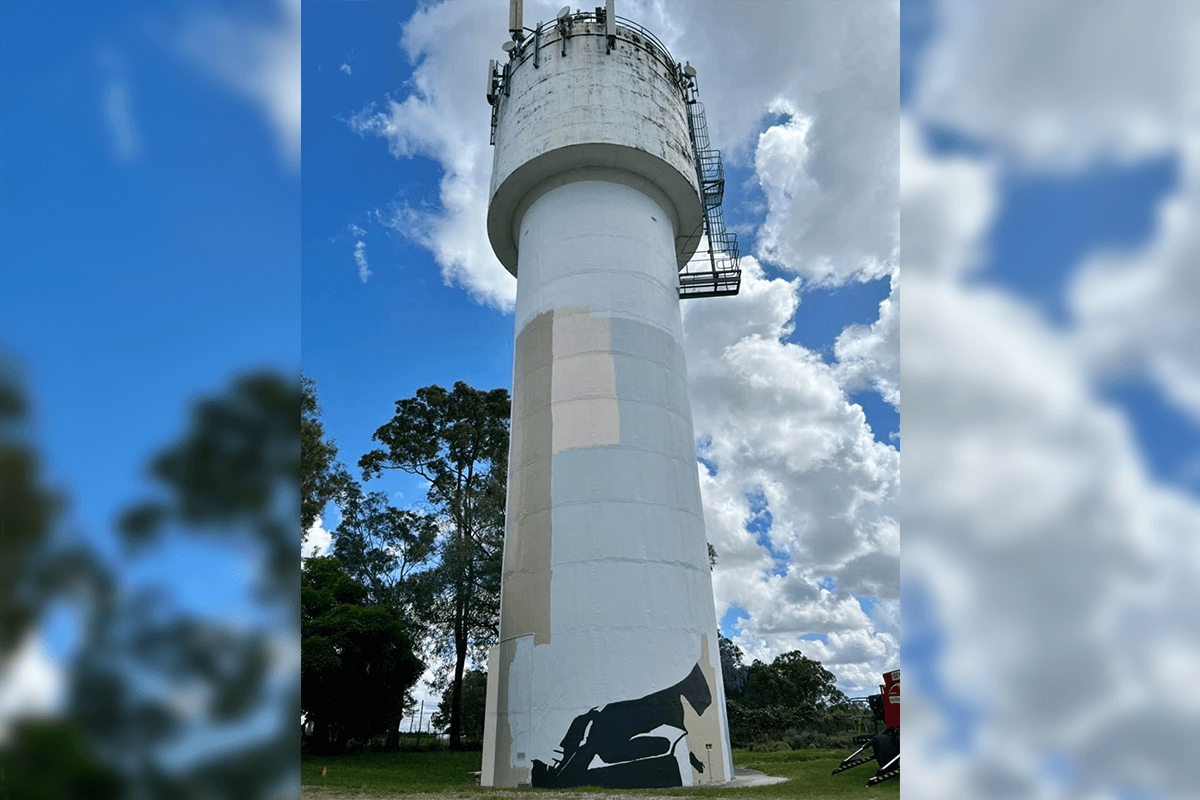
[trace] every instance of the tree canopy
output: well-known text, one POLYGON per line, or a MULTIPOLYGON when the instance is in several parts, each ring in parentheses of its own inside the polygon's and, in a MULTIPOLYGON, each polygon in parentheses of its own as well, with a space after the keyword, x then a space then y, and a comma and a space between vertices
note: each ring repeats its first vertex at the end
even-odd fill
POLYGON ((836 677, 818 662, 805 656, 799 651, 784 653, 768 664, 756 659, 749 667, 742 663, 742 652, 729 640, 721 636, 720 643, 723 674, 731 739, 736 746, 746 746, 761 739, 779 739, 800 731, 829 733, 845 725, 839 710, 843 708, 847 699, 836 686, 836 677))
POLYGON ((412 635, 397 609, 385 604, 365 605, 370 590, 350 577, 336 557, 309 558, 301 575, 301 671, 302 687, 301 708, 315 728, 310 741, 317 750, 341 749, 349 739, 364 740, 396 730, 403 715, 406 696, 426 667, 413 651, 412 635))
MULTIPOLYGON (((482 743, 486 710, 487 672, 478 668, 466 672, 463 677, 461 707, 461 736, 465 742, 482 743)), ((453 687, 448 685, 443 692, 437 710, 432 718, 432 723, 435 727, 444 729, 449 726, 453 708, 453 687)))
POLYGON ((323 426, 319 419, 320 407, 317 400, 315 381, 302 376, 301 419, 301 531, 305 534, 321 516, 328 502, 336 498, 352 481, 349 474, 337 459, 337 445, 326 437, 323 426))
POLYGON ((458 749, 462 735, 461 710, 462 684, 467 656, 472 652, 479 661, 497 636, 509 431, 510 400, 507 390, 480 391, 458 381, 450 392, 436 385, 418 389, 414 397, 397 401, 393 419, 379 427, 372 438, 383 446, 364 455, 359 462, 365 480, 380 476, 386 470, 398 470, 424 478, 428 486, 427 499, 444 534, 438 542, 436 564, 429 574, 432 589, 428 605, 424 607, 424 619, 443 639, 446 654, 453 658, 450 746, 458 749))

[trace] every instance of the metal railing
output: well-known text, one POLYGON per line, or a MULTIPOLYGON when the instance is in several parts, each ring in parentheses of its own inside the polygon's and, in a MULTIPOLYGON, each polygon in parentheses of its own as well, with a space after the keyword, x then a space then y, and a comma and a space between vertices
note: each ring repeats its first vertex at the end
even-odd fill
POLYGON ((740 258, 736 234, 726 229, 722 206, 725 182, 720 151, 711 148, 703 104, 698 101, 693 82, 688 93, 688 120, 704 217, 704 232, 708 247, 698 251, 679 274, 679 295, 681 299, 736 295, 740 290, 740 258))

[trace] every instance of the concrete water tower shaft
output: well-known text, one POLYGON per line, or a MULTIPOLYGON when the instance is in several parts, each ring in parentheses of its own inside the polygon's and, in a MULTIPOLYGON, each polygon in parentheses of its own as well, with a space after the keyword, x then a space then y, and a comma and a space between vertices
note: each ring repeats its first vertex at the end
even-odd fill
POLYGON ((613 2, 589 12, 562 11, 556 20, 525 29, 518 0, 512 3, 507 62, 489 65, 487 91, 495 150, 488 220, 489 237, 497 257, 518 278, 510 460, 499 640, 489 655, 482 784, 489 786, 682 786, 729 781, 733 776, 714 607, 683 348, 679 298, 736 294, 739 282, 736 242, 726 231, 719 211, 723 187, 719 155, 708 148, 702 108, 696 100, 695 69, 677 63, 653 34, 614 14, 613 2))

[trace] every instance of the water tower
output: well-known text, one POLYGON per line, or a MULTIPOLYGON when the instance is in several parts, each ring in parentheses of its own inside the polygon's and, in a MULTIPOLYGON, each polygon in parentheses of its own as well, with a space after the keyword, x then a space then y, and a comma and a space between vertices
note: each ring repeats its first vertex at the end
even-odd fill
POLYGON ((559 786, 662 787, 726 782, 732 775, 716 622, 682 339, 679 299, 737 294, 740 281, 736 240, 725 228, 721 211, 723 183, 719 153, 710 149, 693 67, 676 62, 654 34, 614 13, 612 0, 590 12, 564 8, 554 20, 525 28, 520 0, 511 3, 507 58, 490 63, 487 78, 494 158, 487 227, 498 260, 517 277, 512 423, 499 642, 489 654, 482 783, 488 786, 559 786))

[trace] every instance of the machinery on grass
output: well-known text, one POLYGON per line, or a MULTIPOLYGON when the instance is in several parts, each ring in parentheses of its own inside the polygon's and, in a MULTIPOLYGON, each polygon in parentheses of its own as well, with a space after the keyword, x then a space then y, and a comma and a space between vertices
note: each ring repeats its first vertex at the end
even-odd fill
POLYGON ((873 716, 875 732, 862 734, 854 737, 854 743, 860 747, 842 762, 831 774, 836 774, 873 761, 877 763, 879 770, 866 782, 869 787, 900 776, 900 673, 898 669, 883 674, 884 684, 880 686, 881 693, 867 697, 873 716), (886 727, 882 732, 877 731, 880 722, 886 727), (870 749, 871 755, 864 755, 870 749))

